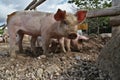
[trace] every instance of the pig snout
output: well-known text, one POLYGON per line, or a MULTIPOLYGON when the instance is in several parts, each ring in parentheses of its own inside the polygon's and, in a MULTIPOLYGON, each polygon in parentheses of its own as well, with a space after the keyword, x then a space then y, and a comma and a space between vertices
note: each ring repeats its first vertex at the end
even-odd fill
POLYGON ((75 33, 70 33, 68 36, 69 39, 76 39, 77 38, 77 34, 75 33))

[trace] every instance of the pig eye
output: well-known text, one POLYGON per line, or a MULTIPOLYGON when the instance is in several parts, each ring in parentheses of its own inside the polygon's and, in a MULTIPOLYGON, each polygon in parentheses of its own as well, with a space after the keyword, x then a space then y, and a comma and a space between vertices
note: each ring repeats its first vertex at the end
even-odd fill
POLYGON ((66 25, 68 25, 68 22, 64 21, 62 22, 66 25))

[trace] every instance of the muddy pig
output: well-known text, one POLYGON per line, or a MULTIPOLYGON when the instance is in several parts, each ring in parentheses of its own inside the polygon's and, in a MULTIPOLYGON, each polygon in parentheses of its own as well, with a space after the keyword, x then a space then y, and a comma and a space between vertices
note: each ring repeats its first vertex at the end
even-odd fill
POLYGON ((85 16, 86 16, 86 11, 80 11, 75 15, 76 14, 67 13, 67 12, 60 9, 59 8, 55 14, 51 13, 48 13, 36 11, 18 11, 11 13, 13 14, 8 15, 7 22, 8 31, 10 39, 10 56, 12 57, 16 57, 16 52, 15 54, 16 46, 16 34, 18 34, 19 38, 18 45, 19 43, 19 51, 23 51, 22 42, 24 34, 27 34, 32 36, 33 37, 31 41, 32 45, 33 51, 35 50, 35 43, 38 36, 41 36, 42 38, 42 47, 44 52, 42 53, 47 54, 49 51, 49 46, 51 37, 52 38, 61 39, 59 38, 66 37, 71 39, 75 39, 77 37, 76 32, 75 26, 80 22, 84 20, 85 16), (85 15, 83 15, 84 13, 85 15))

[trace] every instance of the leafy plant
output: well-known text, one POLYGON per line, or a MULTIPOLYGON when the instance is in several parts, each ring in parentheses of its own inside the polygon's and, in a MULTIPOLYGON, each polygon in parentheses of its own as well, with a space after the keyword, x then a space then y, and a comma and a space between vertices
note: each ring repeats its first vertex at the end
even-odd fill
POLYGON ((1 29, 0 30, 0 34, 3 34, 4 31, 1 29))
MULTIPOLYGON (((80 9, 92 10, 96 9, 100 9, 104 8, 111 7, 111 2, 113 1, 109 0, 69 0, 68 3, 75 3, 73 4, 78 5, 76 6, 80 9)), ((100 17, 98 18, 99 17, 95 18, 87 19, 87 20, 89 27, 89 32, 92 33, 93 32, 99 34, 99 32, 100 34, 99 29, 106 27, 106 28, 109 27, 110 29, 109 24, 109 17, 100 17)))

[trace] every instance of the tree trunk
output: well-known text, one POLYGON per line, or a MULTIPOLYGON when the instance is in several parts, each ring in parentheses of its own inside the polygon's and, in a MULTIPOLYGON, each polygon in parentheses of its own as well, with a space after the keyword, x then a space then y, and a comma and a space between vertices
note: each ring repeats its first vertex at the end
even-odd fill
MULTIPOLYGON (((99 68, 101 68, 101 69, 106 71, 109 72, 109 73, 112 78, 112 80, 120 80, 120 23, 119 26, 113 26, 112 29, 112 38, 105 46, 101 51, 101 53, 98 57, 97 63, 99 68)), ((115 6, 119 4, 120 4, 120 0, 113 0, 112 5, 115 6)), ((117 20, 118 19, 114 19, 117 17, 112 17, 111 20, 115 21, 120 22, 119 20, 120 20, 120 19, 117 20)), ((119 18, 120 18, 120 17, 116 16, 119 18)))
POLYGON ((24 10, 26 10, 30 9, 31 6, 37 2, 37 0, 33 0, 24 10))
POLYGON ((36 1, 38 0, 34 0, 23 10, 29 10, 30 8, 30 10, 34 9, 35 10, 37 6, 38 6, 47 0, 42 0, 36 1))
POLYGON ((30 10, 34 9, 41 4, 47 0, 40 0, 34 4, 30 7, 30 10))

